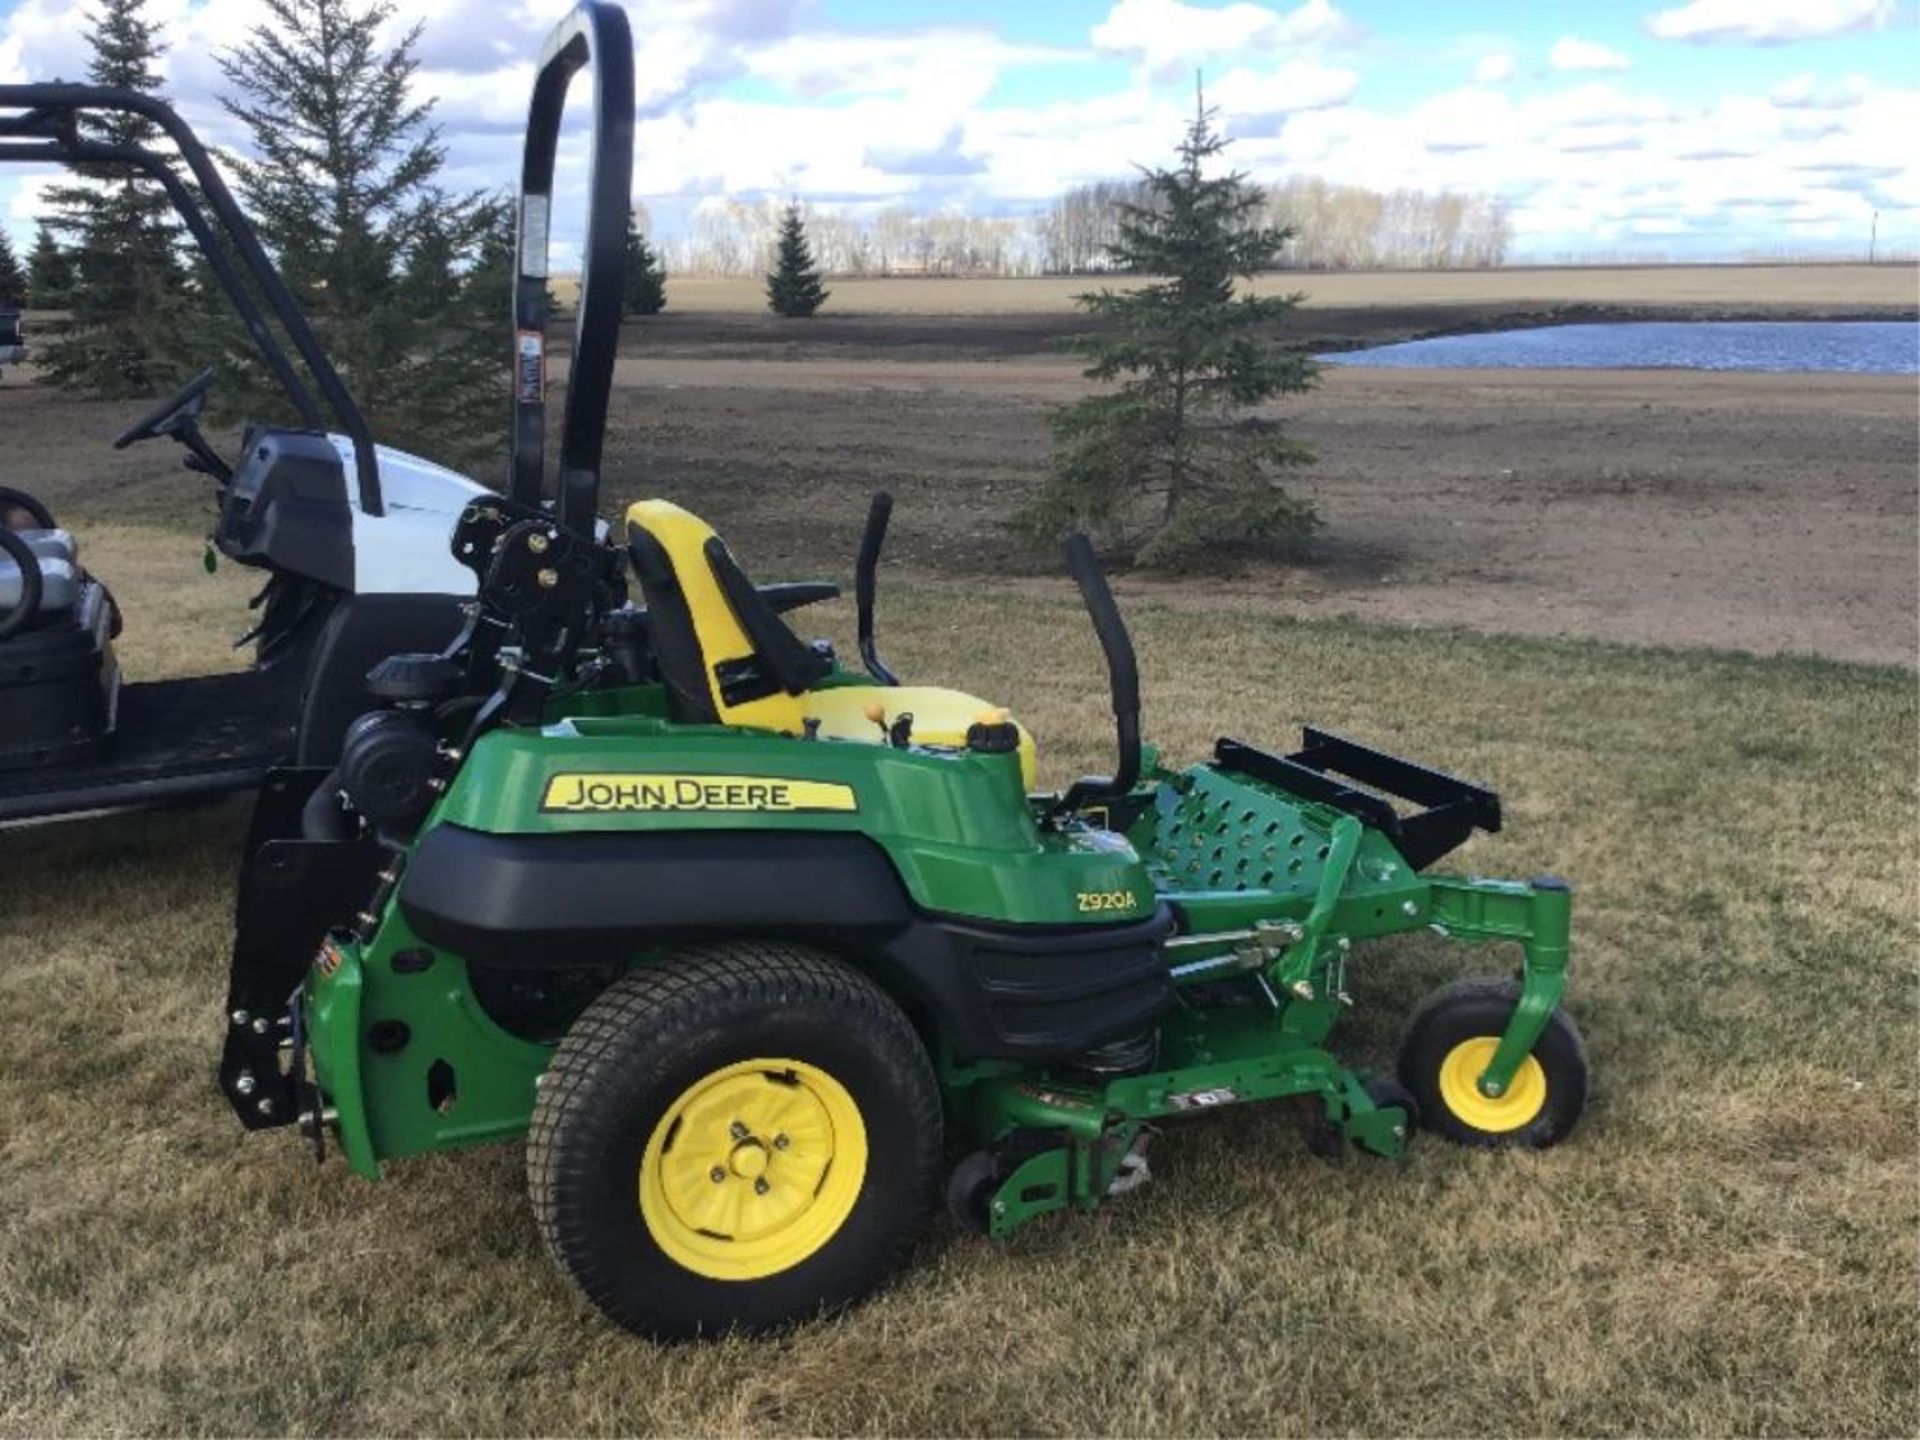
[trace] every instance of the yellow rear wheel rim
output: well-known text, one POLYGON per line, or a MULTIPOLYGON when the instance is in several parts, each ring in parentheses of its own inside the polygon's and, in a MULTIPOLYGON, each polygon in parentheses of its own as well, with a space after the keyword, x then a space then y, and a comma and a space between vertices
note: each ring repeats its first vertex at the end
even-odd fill
POLYGON ((791 1269, 821 1249, 845 1225, 862 1187, 868 1159, 866 1129, 858 1107, 845 1087, 818 1066, 787 1059, 751 1059, 716 1070, 691 1085, 667 1108, 651 1133, 641 1161, 638 1184, 639 1207, 650 1236, 666 1255, 693 1273, 723 1281, 753 1281, 791 1269))
POLYGON ((1450 1112, 1464 1124, 1486 1133, 1506 1133, 1528 1126, 1544 1109, 1548 1090, 1546 1073, 1535 1055, 1526 1056, 1503 1095, 1490 1098, 1479 1091, 1478 1081, 1498 1049, 1499 1037, 1477 1037, 1457 1043, 1441 1061, 1438 1079, 1439 1096, 1450 1112))

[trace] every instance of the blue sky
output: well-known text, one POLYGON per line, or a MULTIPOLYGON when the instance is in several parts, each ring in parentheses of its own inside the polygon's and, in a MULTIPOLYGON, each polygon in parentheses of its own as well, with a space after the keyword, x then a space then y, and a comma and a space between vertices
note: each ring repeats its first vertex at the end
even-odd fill
MULTIPOLYGON (((1265 181, 1310 175, 1377 188, 1455 188, 1497 195, 1512 209, 1518 258, 1633 254, 1726 259, 1756 253, 1854 253, 1878 210, 1883 244, 1920 250, 1920 31, 1908 0, 1644 0, 1610 4, 1434 3, 1388 0, 633 0, 643 104, 635 185, 669 239, 717 204, 795 194, 818 206, 865 213, 897 205, 1019 216, 1064 187, 1162 157, 1177 134, 1199 68, 1234 140, 1233 161, 1265 181)), ((402 0, 402 19, 424 22, 422 92, 436 101, 462 184, 501 186, 512 176, 530 52, 565 0, 402 0)), ((236 42, 259 17, 258 0, 149 0, 172 45, 166 76, 174 100, 213 140, 238 141, 213 100, 221 84, 209 55, 236 42)), ((37 79, 84 70, 82 0, 0 0, 0 79, 37 79)), ((44 176, 0 177, 0 218, 24 241, 44 176)))

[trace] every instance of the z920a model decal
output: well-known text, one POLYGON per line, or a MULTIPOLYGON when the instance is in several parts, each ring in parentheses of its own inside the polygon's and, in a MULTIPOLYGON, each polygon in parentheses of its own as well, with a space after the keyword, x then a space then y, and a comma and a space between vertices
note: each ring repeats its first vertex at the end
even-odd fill
POLYGON ((854 812, 858 806, 853 788, 845 784, 763 776, 560 772, 549 779, 539 808, 544 813, 746 812, 760 813, 854 812))

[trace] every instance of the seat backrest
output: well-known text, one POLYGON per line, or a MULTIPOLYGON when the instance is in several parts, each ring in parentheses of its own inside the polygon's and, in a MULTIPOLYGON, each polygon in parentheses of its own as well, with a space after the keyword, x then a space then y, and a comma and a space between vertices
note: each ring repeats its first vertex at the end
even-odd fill
POLYGON ((831 662, 798 639, 752 585, 710 526, 679 506, 653 499, 633 505, 627 513, 630 551, 648 611, 657 665, 666 685, 673 717, 684 722, 754 725, 777 729, 796 728, 800 709, 793 702, 831 669, 831 662))

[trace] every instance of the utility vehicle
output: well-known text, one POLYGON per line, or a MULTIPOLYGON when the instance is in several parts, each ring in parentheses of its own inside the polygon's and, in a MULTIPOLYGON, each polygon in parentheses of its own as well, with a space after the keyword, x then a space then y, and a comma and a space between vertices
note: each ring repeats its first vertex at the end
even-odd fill
POLYGON ((0 307, 0 366, 22 363, 28 353, 21 328, 21 315, 19 311, 0 307))
POLYGON ((1146 1142, 1162 1124, 1240 1103, 1304 1096, 1325 1146, 1400 1155, 1416 1122, 1470 1146, 1549 1146, 1579 1118, 1588 1084, 1579 1035, 1560 1005, 1570 928, 1567 884, 1433 876, 1430 864, 1502 815, 1493 792, 1316 729, 1285 756, 1227 739, 1202 763, 1176 768, 1140 741, 1135 655, 1089 544, 1076 537, 1066 552, 1110 668, 1119 757, 1113 774, 1035 795, 1035 736, 986 699, 895 678, 874 643, 875 574, 891 502, 877 496, 858 555, 859 673, 783 618, 833 586, 756 586, 710 527, 664 499, 635 504, 611 540, 594 523, 632 145, 632 44, 619 10, 588 2, 554 33, 537 71, 523 168, 516 309, 520 357, 511 494, 467 507, 451 548, 481 576, 472 622, 442 651, 388 656, 368 677, 380 704, 352 724, 336 766, 280 769, 261 792, 240 895, 221 1084, 245 1125, 293 1125, 370 1178, 403 1156, 525 1136, 531 1204, 553 1257, 606 1316, 645 1335, 677 1336, 776 1326, 863 1295, 902 1257, 939 1188, 963 1225, 1000 1237, 1052 1210, 1093 1208, 1147 1180, 1146 1142), (1394 1078, 1356 1074, 1328 1049, 1360 950, 1376 937, 1420 929, 1519 947, 1516 976, 1442 989, 1412 1017, 1394 1078), (591 64, 598 107, 582 293, 555 481, 544 480, 547 239, 560 111, 571 78, 591 64))
MULTIPOLYGON (((0 823, 253 788, 275 763, 330 763, 347 725, 368 703, 363 681, 368 666, 395 647, 444 644, 458 629, 474 577, 443 549, 452 522, 484 487, 428 461, 376 445, 356 404, 197 137, 164 102, 130 90, 60 84, 0 85, 0 162, 122 167, 162 186, 300 421, 299 427, 250 426, 235 458, 222 457, 198 425, 216 374, 200 372, 116 437, 116 449, 165 436, 185 447, 187 468, 211 480, 217 516, 210 539, 218 554, 266 574, 251 631, 254 664, 244 672, 124 684, 113 648, 121 616, 105 585, 85 570, 76 539, 39 500, 21 489, 0 489, 0 823), (89 140, 79 128, 83 114, 140 114, 155 122, 177 153, 178 163, 152 149, 89 140), (305 367, 304 380, 274 330, 276 323, 305 367)), ((8 480, 28 481, 34 456, 15 451, 8 480)))

